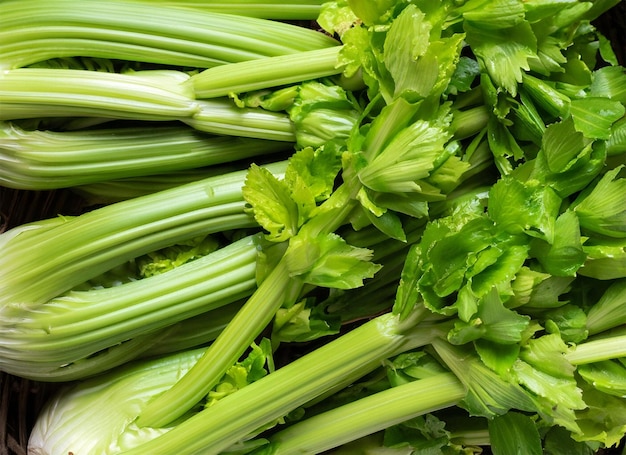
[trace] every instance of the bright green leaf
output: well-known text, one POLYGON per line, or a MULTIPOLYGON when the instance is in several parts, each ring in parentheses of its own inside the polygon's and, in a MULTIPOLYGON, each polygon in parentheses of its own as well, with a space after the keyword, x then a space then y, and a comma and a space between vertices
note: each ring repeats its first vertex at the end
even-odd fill
POLYGON ((296 204, 291 198, 288 187, 285 182, 279 180, 266 169, 252 164, 247 176, 243 191, 244 198, 249 205, 256 221, 268 232, 268 238, 273 241, 284 241, 296 234, 298 223, 298 208, 296 204))
POLYGON ((611 127, 616 121, 624 116, 626 109, 622 103, 604 98, 584 98, 571 101, 570 110, 576 130, 583 133, 585 137, 595 139, 609 139, 611 135, 611 127))

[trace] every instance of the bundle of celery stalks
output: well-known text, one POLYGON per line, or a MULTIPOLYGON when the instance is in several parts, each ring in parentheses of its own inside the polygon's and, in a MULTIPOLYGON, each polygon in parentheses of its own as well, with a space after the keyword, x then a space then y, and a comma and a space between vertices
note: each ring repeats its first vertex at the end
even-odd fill
POLYGON ((91 204, 86 211, 16 226, 0 235, 0 370, 19 377, 63 384, 37 419, 29 440, 29 455, 190 454, 588 454, 620 446, 626 430, 626 74, 608 40, 592 23, 613 10, 620 0, 383 0, 291 1, 3 0, 0 4, 0 185, 23 190, 70 188, 91 204))

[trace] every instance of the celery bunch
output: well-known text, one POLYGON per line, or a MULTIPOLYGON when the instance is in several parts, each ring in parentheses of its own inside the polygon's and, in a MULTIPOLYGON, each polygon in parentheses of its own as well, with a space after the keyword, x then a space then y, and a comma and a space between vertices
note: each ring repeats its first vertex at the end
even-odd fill
MULTIPOLYGON (((289 454, 360 450, 409 453, 479 453, 485 445, 494 453, 586 453, 619 445, 626 431, 624 409, 624 312, 626 184, 624 178, 626 75, 607 41, 591 22, 617 4, 613 1, 375 1, 338 0, 324 4, 316 20, 333 39, 316 47, 191 70, 179 67, 161 72, 114 62, 108 71, 61 68, 62 74, 90 73, 94 81, 122 80, 168 91, 173 111, 149 108, 139 120, 153 125, 173 121, 223 137, 251 136, 246 123, 230 122, 230 113, 252 120, 256 132, 266 124, 294 148, 277 163, 247 163, 243 169, 116 202, 72 219, 51 220, 3 233, 0 285, 2 368, 26 376, 54 380, 73 379, 110 369, 109 373, 73 385, 53 401, 33 431, 32 451, 180 454, 215 453, 289 454), (140 397, 130 410, 112 401, 107 434, 85 437, 70 419, 121 382, 140 397), (216 322, 196 338, 174 336, 214 317, 216 322), (141 376, 153 371, 158 387, 141 376), (111 367, 132 358, 134 362, 118 370, 111 367), (72 431, 83 445, 63 436, 72 431), (272 356, 277 362, 257 371, 272 356)), ((21 100, 20 75, 52 73, 51 61, 6 71, 6 120, 25 125, 44 102, 68 117, 91 117, 93 124, 126 121, 132 110, 93 98, 55 104, 54 88, 41 87, 41 100, 21 100)), ((125 8, 143 8, 144 2, 127 0, 125 8)), ((139 98, 143 93, 121 92, 123 100, 139 98)), ((180 15, 193 9, 179 5, 170 9, 180 15)), ((112 188, 131 181, 116 179, 112 188)))

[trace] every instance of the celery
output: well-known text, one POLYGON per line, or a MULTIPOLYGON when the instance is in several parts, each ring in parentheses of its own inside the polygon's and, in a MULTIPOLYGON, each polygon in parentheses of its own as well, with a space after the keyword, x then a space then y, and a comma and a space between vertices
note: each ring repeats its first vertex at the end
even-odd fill
POLYGON ((227 99, 218 98, 210 100, 200 100, 195 103, 198 109, 192 116, 179 120, 200 131, 216 134, 247 137, 279 141, 294 142, 296 138, 293 124, 285 113, 268 111, 258 108, 241 108, 236 106, 227 99))
MULTIPOLYGON (((316 19, 320 11, 323 0, 291 0, 284 2, 273 0, 256 0, 252 2, 249 0, 221 1, 213 0, 158 0, 158 4, 163 5, 188 8, 196 10, 205 11, 218 12, 237 15, 279 20, 312 20, 316 19)), ((152 5, 156 2, 148 0, 152 5)))
POLYGON ((213 176, 242 170, 249 166, 247 162, 236 162, 236 163, 212 166, 208 168, 204 167, 179 171, 121 179, 108 180, 100 182, 76 186, 70 189, 76 193, 90 206, 107 204, 150 194, 213 176))
MULTIPOLYGON (((116 266, 141 255, 181 241, 210 233, 237 228, 257 226, 253 218, 244 212, 244 202, 241 190, 246 172, 239 171, 205 179, 175 188, 96 209, 74 218, 60 219, 54 226, 32 230, 25 236, 18 231, 8 231, 0 236, 0 244, 3 250, 0 283, 2 305, 17 303, 40 304, 116 266)), ((283 173, 285 163, 278 162, 269 166, 274 172, 283 173)))
POLYGON ((338 42, 324 34, 289 24, 249 17, 158 5, 152 2, 123 1, 90 1, 89 5, 77 0, 56 0, 43 3, 36 0, 12 0, 3 2, 0 6, 0 59, 3 69, 20 67, 57 57, 97 57, 189 67, 206 68, 225 63, 249 60, 262 57, 287 54, 333 46, 338 42))
POLYGON ((587 341, 576 346, 571 352, 566 355, 568 361, 575 365, 586 364, 610 359, 626 357, 626 348, 624 347, 626 339, 626 335, 617 335, 615 336, 609 336, 587 341))
POLYGON ((192 86, 197 98, 209 98, 223 96, 233 93, 238 93, 280 86, 339 74, 343 71, 339 66, 337 60, 341 47, 336 47, 250 61, 224 65, 207 69, 191 77, 187 83, 192 86))
POLYGON ((84 290, 73 290, 55 297, 41 305, 5 304, 2 308, 3 330, 0 336, 2 364, 4 370, 21 376, 42 379, 66 380, 73 379, 71 367, 68 375, 62 372, 66 367, 109 347, 141 335, 154 332, 185 319, 245 298, 256 289, 256 257, 260 246, 252 236, 228 245, 212 253, 163 273, 109 287, 84 290))
POLYGON ((25 130, 12 123, 0 124, 0 162, 4 163, 0 170, 0 183, 8 187, 36 190, 75 186, 84 184, 174 171, 224 163, 285 150, 289 145, 284 142, 278 142, 237 137, 231 138, 199 133, 183 126, 167 126, 156 129, 152 126, 124 127, 62 132, 25 130))
MULTIPOLYGON (((431 183, 425 181, 455 153, 446 150, 446 143, 451 139, 447 106, 437 110, 433 118, 425 121, 419 118, 423 103, 406 101, 400 94, 386 105, 367 128, 352 130, 348 144, 359 143, 359 150, 344 149, 341 163, 332 148, 321 147, 316 151, 305 148, 292 156, 284 181, 279 181, 261 169, 253 167, 249 172, 243 195, 254 211, 255 218, 266 231, 268 240, 285 244, 285 252, 272 271, 190 372, 168 391, 149 404, 138 421, 141 426, 162 426, 172 421, 189 409, 211 388, 223 373, 225 368, 241 355, 246 346, 261 332, 281 306, 289 307, 294 304, 305 284, 330 288, 349 289, 361 286, 380 269, 380 265, 371 262, 371 251, 349 245, 334 232, 359 214, 389 237, 406 242, 406 234, 396 212, 407 213, 418 218, 424 215, 423 205, 417 211, 413 199, 440 200, 445 197, 435 181, 431 183), (333 188, 340 163, 342 184, 333 188)), ((434 69, 449 77, 450 62, 443 58, 441 63, 433 63, 434 69)), ((438 105, 438 92, 424 94, 424 106, 438 105)), ((456 162, 452 188, 468 166, 456 162)), ((450 53, 460 51, 454 46, 450 53)))
MULTIPOLYGON (((624 286, 610 286, 624 277, 623 174, 619 156, 625 102, 623 69, 596 71, 597 57, 610 56, 589 21, 616 0, 593 3, 572 1, 430 2, 357 2, 340 0, 323 5, 319 23, 330 33, 340 37, 339 61, 345 78, 355 77, 364 85, 342 97, 332 96, 316 82, 233 97, 236 105, 288 112, 297 149, 280 179, 262 167, 250 166, 242 192, 245 207, 272 246, 257 267, 259 285, 193 367, 144 401, 128 420, 141 438, 121 438, 128 453, 250 453, 266 438, 288 452, 293 448, 316 452, 385 428, 385 444, 406 443, 401 429, 388 426, 441 407, 452 407, 481 419, 480 444, 492 444, 494 453, 514 450, 511 438, 530 453, 559 449, 584 452, 617 444, 626 432, 624 330, 609 330, 624 318, 618 307, 624 286), (303 355, 202 410, 207 398, 256 337, 271 329, 275 350, 285 341, 309 340, 338 330, 324 319, 351 323, 340 336, 303 355), (402 393, 435 381, 401 385, 292 425, 291 419, 335 405, 361 385, 358 380, 388 362, 389 382, 404 383, 422 371, 418 364, 404 369, 389 358, 426 344, 450 395, 434 396, 428 407, 419 395, 402 393), (297 97, 309 89, 330 105, 350 114, 334 116, 330 124, 343 123, 339 134, 307 136, 307 123, 294 120, 311 106, 297 97), (349 420, 354 411, 363 419, 349 420), (286 422, 286 430, 271 428, 286 422), (388 311, 374 318, 371 311, 388 311), (371 297, 383 300, 370 306, 371 297)), ((416 450, 462 453, 435 417, 404 422, 433 440, 416 450)), ((60 221, 20 232, 25 245, 64 225, 60 221)), ((10 290, 19 301, 33 274, 10 290)), ((202 116, 196 111, 180 120, 200 124, 202 116)), ((16 231, 5 238, 5 246, 19 245, 16 231)), ((220 90, 248 90, 254 86, 226 87, 220 81, 220 90)), ((192 99, 198 109, 211 103, 192 99)), ((41 254, 33 264, 51 259, 41 254)), ((14 259, 18 249, 6 249, 14 259)))
MULTIPOLYGON (((56 405, 52 400, 41 415, 48 415, 51 419, 34 426, 29 442, 29 450, 42 450, 42 453, 50 453, 71 451, 77 453, 84 449, 88 454, 94 451, 104 453, 125 443, 117 438, 126 429, 128 440, 141 440, 142 432, 132 428, 128 421, 152 395, 167 389, 176 378, 194 364, 202 353, 202 349, 181 352, 177 355, 154 359, 146 362, 129 364, 114 373, 83 382, 77 390, 82 398, 74 397, 70 407, 56 405), (73 438, 78 434, 75 427, 81 426, 90 430, 82 434, 79 441, 73 438), (107 410, 106 419, 101 411, 114 400, 119 404, 113 409, 107 410), (101 442, 104 433, 115 439, 101 442), (106 425, 107 431, 97 432, 92 431, 96 425, 102 430, 106 425), (89 415, 89 410, 99 409, 98 413, 89 415)), ((69 385, 62 389, 55 399, 59 405, 67 398, 73 397, 73 388, 69 385)), ((163 431, 156 431, 142 436, 154 436, 163 431)))
MULTIPOLYGON (((285 255, 262 282, 225 329, 207 351, 199 363, 166 393, 157 398, 149 404, 140 417, 139 424, 143 426, 162 426, 177 418, 190 408, 215 385, 227 367, 239 357, 245 348, 269 323, 282 304, 296 298, 303 284, 293 279, 289 266, 287 252, 285 255)), ((331 211, 333 217, 329 226, 335 227, 334 223, 340 223, 353 207, 351 203, 337 204, 333 201, 330 205, 336 209, 331 211)), ((320 230, 311 235, 311 240, 324 231, 320 230)))
POLYGON ((3 106, 0 116, 3 120, 24 118, 85 116, 141 120, 173 120, 192 116, 198 109, 193 100, 193 94, 182 87, 181 83, 189 77, 184 73, 170 70, 141 72, 133 74, 123 74, 81 70, 38 68, 21 68, 2 72, 0 76, 0 102, 3 106))
POLYGON ((292 124, 286 114, 251 108, 237 108, 228 98, 208 101, 196 101, 192 90, 182 83, 190 77, 186 73, 172 70, 151 70, 119 74, 84 70, 41 68, 20 68, 6 71, 0 77, 0 102, 3 106, 0 116, 0 120, 49 117, 97 117, 113 119, 156 121, 183 121, 200 130, 211 133, 287 141, 294 141, 292 124))
POLYGON ((466 389, 452 373, 439 373, 429 377, 399 385, 340 406, 297 423, 292 426, 277 433, 270 438, 271 446, 259 452, 276 455, 283 455, 305 453, 320 453, 367 435, 430 412, 455 405, 465 396, 466 389))
POLYGON ((223 330, 239 308, 243 304, 243 300, 239 300, 201 314, 193 317, 187 318, 177 323, 170 325, 164 332, 164 336, 160 336, 151 344, 149 348, 136 357, 140 358, 150 358, 187 350, 206 345, 215 340, 221 331, 223 330))
MULTIPOLYGON (((163 435, 125 452, 129 455, 141 453, 195 453, 200 450, 209 453, 219 453, 260 428, 301 405, 331 390, 343 387, 376 368, 383 359, 403 351, 427 344, 441 333, 441 326, 424 324, 418 331, 406 331, 409 326, 400 323, 396 315, 386 314, 370 321, 281 368, 235 393, 224 398, 214 405, 179 424, 163 435), (236 403, 256 403, 254 407, 241 406, 236 403)), ((136 424, 142 426, 141 420, 144 415, 145 408, 136 424)))

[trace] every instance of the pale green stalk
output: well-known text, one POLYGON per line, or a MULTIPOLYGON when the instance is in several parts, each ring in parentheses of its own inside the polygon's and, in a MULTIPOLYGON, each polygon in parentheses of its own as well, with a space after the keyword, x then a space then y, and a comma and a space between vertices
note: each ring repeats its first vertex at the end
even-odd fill
POLYGON ((221 64, 323 48, 336 45, 337 41, 326 35, 303 27, 270 20, 160 5, 155 2, 82 0, 4 0, 0 5, 0 69, 12 69, 58 57, 95 57, 187 67, 206 68, 221 64))
POLYGON ((271 447, 261 452, 275 455, 287 455, 307 453, 311 454, 323 452, 424 414, 456 405, 466 394, 465 386, 451 373, 439 373, 434 376, 410 382, 376 393, 301 421, 277 433, 269 438, 271 447))
POLYGON ((164 332, 167 336, 160 337, 147 349, 138 357, 153 357, 186 350, 200 346, 206 345, 215 340, 221 331, 226 327, 228 323, 244 303, 245 299, 243 299, 184 320, 170 326, 164 332))
POLYGON ((13 188, 33 190, 51 189, 194 168, 224 163, 288 150, 291 145, 279 142, 238 137, 215 136, 198 132, 184 126, 166 126, 159 128, 148 126, 108 128, 88 130, 60 132, 37 130, 24 130, 14 123, 0 123, 0 184, 13 188))
POLYGON ((226 135, 247 137, 277 141, 296 142, 295 127, 286 112, 274 112, 265 110, 261 108, 237 107, 230 99, 221 98, 208 100, 199 100, 194 103, 198 109, 192 116, 179 119, 197 130, 209 133, 226 135))
POLYGON ((482 105, 463 110, 455 110, 452 122, 450 127, 454 134, 454 139, 458 140, 465 139, 475 136, 479 132, 486 127, 490 116, 490 112, 486 105, 482 105))
POLYGON ((73 290, 41 304, 5 304, 0 310, 2 329, 0 333, 0 364, 3 370, 16 375, 28 376, 37 379, 46 379, 51 370, 62 380, 62 366, 77 362, 102 350, 135 337, 156 331, 183 320, 240 300, 252 294, 256 286, 256 260, 259 246, 256 237, 250 236, 230 244, 210 254, 160 274, 110 287, 85 290, 73 290))
POLYGON ((195 362, 202 353, 202 349, 196 349, 157 359, 131 363, 104 375, 82 382, 69 384, 52 397, 41 411, 40 416, 30 434, 28 445, 29 452, 35 454, 98 454, 117 453, 132 442, 149 437, 166 430, 158 430, 151 434, 142 432, 133 427, 132 420, 141 410, 142 406, 152 396, 166 389, 195 362))
MULTIPOLYGON (((25 363, 20 366, 20 377, 46 382, 62 382, 80 380, 103 373, 131 361, 140 356, 154 345, 167 337, 168 330, 164 330, 159 333, 148 333, 110 347, 77 362, 61 366, 57 363, 52 362, 46 365, 32 363, 30 364, 25 363)), ((0 369, 4 371, 5 361, 0 361, 0 369)))
POLYGON ((620 335, 616 336, 610 336, 580 343, 575 346, 572 351, 568 352, 565 356, 568 361, 574 365, 578 365, 592 363, 617 358, 626 357, 626 335, 620 335))
POLYGON ((93 117, 113 119, 155 121, 182 121, 199 130, 216 134, 295 142, 293 126, 287 114, 282 112, 271 112, 258 108, 239 108, 230 100, 225 98, 207 101, 195 101, 192 88, 182 84, 189 77, 186 73, 172 70, 151 70, 120 74, 85 70, 50 68, 20 68, 0 73, 0 120, 7 120, 48 117, 93 117))
POLYGON ((156 3, 160 5, 188 8, 196 10, 216 12, 268 19, 281 20, 315 20, 319 15, 324 0, 290 0, 283 2, 275 0, 232 0, 228 1, 208 0, 144 0, 153 5, 156 3))
POLYGON ((171 325, 166 328, 140 335, 102 350, 79 361, 59 366, 58 362, 42 362, 24 363, 20 365, 20 376, 46 382, 64 382, 84 379, 105 372, 139 358, 152 358, 156 356, 189 350, 207 344, 215 339, 243 303, 238 301, 171 325))
MULTIPOLYGON (((253 218, 245 212, 242 189, 247 171, 243 170, 209 178, 171 189, 106 206, 63 221, 49 228, 35 229, 25 236, 8 231, 0 236, 0 247, 3 253, 0 259, 0 307, 9 304, 34 304, 43 303, 92 278, 135 257, 201 235, 238 228, 258 226, 253 218)), ((279 175, 284 171, 286 163, 280 162, 267 166, 270 171, 279 175)))
POLYGON ((213 176, 242 170, 248 167, 249 163, 244 161, 243 163, 239 162, 200 168, 169 172, 165 174, 158 174, 141 176, 130 178, 110 180, 72 187, 72 191, 80 195, 86 202, 88 206, 108 204, 154 193, 207 178, 213 176))
POLYGON ((158 121, 175 120, 192 116, 199 109, 194 101, 192 92, 186 89, 180 84, 189 77, 184 73, 176 71, 149 71, 123 74, 71 69, 29 68, 20 68, 4 71, 0 76, 0 120, 8 120, 26 118, 55 117, 74 117, 79 116, 158 121))
MULTIPOLYGON (((442 328, 436 325, 420 324, 419 330, 411 331, 394 314, 385 314, 366 323, 228 396, 190 418, 180 423, 165 434, 124 453, 130 455, 150 453, 154 455, 176 454, 180 455, 202 453, 206 455, 217 454, 271 422, 330 390, 346 386, 379 366, 384 359, 404 351, 428 344, 436 337, 443 335, 442 328)), ((141 415, 137 423, 141 424, 141 415)))
POLYGON ((224 65, 207 69, 191 77, 186 83, 192 86, 196 98, 212 98, 256 90, 276 87, 338 74, 342 72, 337 60, 342 45, 328 48, 286 55, 224 65))

